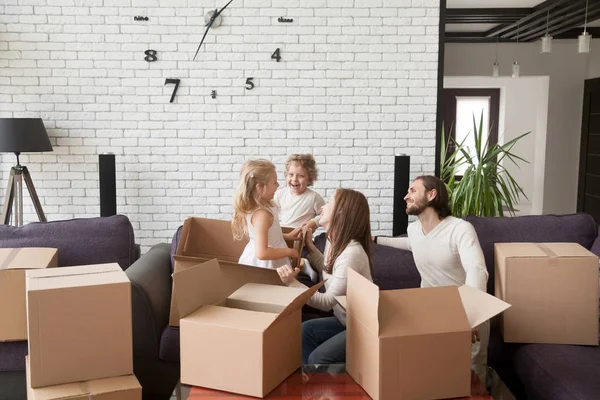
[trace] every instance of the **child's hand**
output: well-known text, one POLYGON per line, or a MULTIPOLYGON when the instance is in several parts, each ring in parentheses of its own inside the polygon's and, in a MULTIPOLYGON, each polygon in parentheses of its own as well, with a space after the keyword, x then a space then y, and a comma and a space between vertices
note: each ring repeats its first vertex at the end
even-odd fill
POLYGON ((288 241, 294 241, 300 239, 301 239, 301 237, 302 227, 298 227, 286 234, 283 234, 285 240, 288 241))
POLYGON ((288 256, 289 257, 293 259, 297 259, 299 258, 299 254, 297 250, 295 249, 289 248, 290 252, 288 256))
POLYGON ((299 273, 301 271, 297 268, 293 270, 290 265, 285 265, 276 269, 283 283, 287 285, 294 281, 299 273))

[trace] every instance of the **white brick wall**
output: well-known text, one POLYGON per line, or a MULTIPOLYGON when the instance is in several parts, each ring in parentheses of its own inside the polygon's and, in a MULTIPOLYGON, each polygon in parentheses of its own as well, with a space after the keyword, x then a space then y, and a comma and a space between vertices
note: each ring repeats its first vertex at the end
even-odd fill
MULTIPOLYGON (((338 186, 360 189, 370 200, 373 231, 382 234, 391 233, 394 153, 410 153, 412 175, 434 172, 439 0, 234 0, 223 14, 223 24, 209 33, 196 61, 191 61, 204 31, 204 13, 223 6, 226 0, 0 0, 0 117, 43 117, 54 147, 52 153, 24 155, 21 162, 29 167, 49 220, 99 215, 97 154, 115 152, 117 162, 118 212, 128 215, 134 226, 137 240, 144 248, 169 239, 187 215, 231 218, 231 201, 241 163, 248 157, 269 157, 282 173, 288 154, 312 151, 318 162, 321 177, 314 187, 327 199, 338 186), (174 86, 164 84, 166 78, 182 79, 174 103, 168 103, 174 86), (147 49, 157 50, 159 61, 150 64, 143 60, 147 49), (245 90, 246 77, 254 77, 255 89, 245 90), (276 48, 281 48, 281 63, 270 58, 276 48), (280 16, 294 19, 293 23, 278 23, 280 16), (149 16, 149 21, 133 21, 136 15, 149 16), (217 91, 216 100, 210 97, 212 89, 217 91)), ((14 155, 2 155, 2 193, 14 155)), ((31 208, 27 208, 26 222, 37 220, 31 208)))

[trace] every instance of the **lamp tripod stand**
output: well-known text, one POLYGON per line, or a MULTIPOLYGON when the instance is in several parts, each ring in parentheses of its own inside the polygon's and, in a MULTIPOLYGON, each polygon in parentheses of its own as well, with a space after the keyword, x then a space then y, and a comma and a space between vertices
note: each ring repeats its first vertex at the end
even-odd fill
POLYGON ((14 220, 16 226, 23 226, 23 182, 25 182, 39 220, 46 223, 46 218, 44 213, 32 180, 27 167, 20 165, 19 160, 20 152, 15 152, 17 159, 17 164, 11 168, 6 191, 4 206, 2 217, 3 223, 9 225, 14 204, 14 220))

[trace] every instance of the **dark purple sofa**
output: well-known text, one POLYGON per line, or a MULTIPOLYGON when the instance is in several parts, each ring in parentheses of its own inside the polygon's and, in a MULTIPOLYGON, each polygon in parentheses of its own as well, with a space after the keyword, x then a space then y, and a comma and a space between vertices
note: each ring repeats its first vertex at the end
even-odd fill
MULTIPOLYGON (((138 255, 135 243, 133 228, 128 218, 124 216, 118 215, 109 217, 70 220, 41 223, 33 223, 20 227, 0 225, 0 248, 23 247, 52 247, 58 249, 59 266, 72 266, 103 263, 116 262, 125 270, 134 262, 138 255)), ((0 342, 0 400, 21 400, 26 398, 25 367, 25 356, 28 350, 26 341, 0 342)))

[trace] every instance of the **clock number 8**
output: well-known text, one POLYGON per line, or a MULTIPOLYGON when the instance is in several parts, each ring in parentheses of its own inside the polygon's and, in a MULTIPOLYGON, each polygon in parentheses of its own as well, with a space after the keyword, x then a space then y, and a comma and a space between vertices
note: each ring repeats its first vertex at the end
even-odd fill
POLYGON ((144 52, 145 55, 144 60, 148 62, 152 62, 157 61, 157 51, 149 49, 144 52))
POLYGON ((277 48, 273 54, 272 53, 271 59, 275 59, 278 63, 279 62, 281 58, 280 53, 280 48, 277 48))

